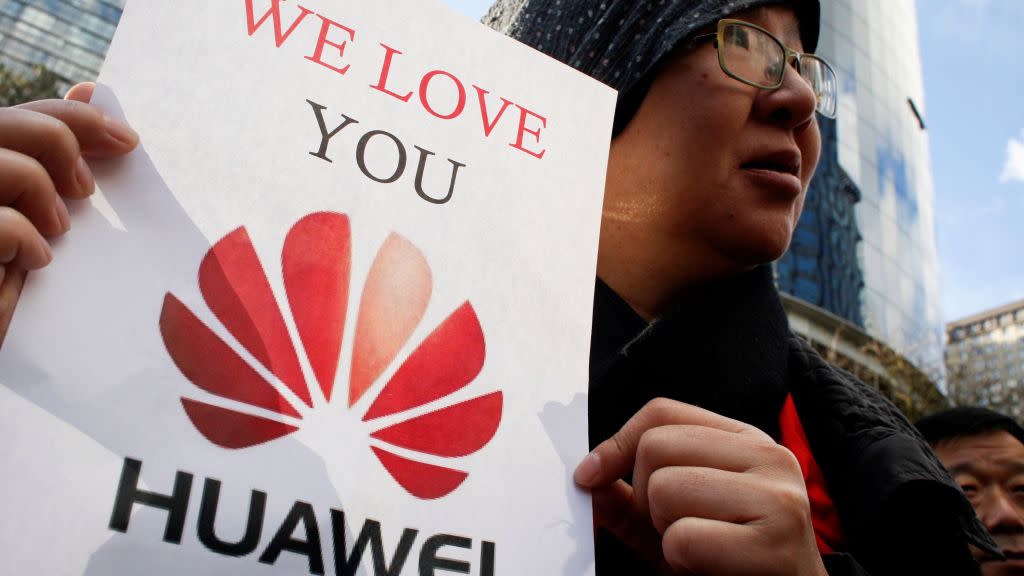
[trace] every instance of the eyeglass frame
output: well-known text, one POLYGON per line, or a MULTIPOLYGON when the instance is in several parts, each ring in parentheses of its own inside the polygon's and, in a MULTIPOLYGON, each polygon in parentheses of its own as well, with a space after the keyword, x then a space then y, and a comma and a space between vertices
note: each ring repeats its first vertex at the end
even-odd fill
MULTIPOLYGON (((781 40, 768 30, 755 24, 740 19, 719 19, 716 32, 699 35, 692 38, 689 43, 693 44, 708 38, 714 39, 719 65, 723 72, 730 77, 745 84, 755 87, 768 90, 776 90, 782 87, 785 80, 786 69, 791 60, 800 66, 804 57, 809 57, 822 63, 832 74, 838 84, 838 76, 829 62, 817 55, 810 53, 796 51, 785 45, 781 40), (725 56, 721 47, 725 30, 728 25, 737 25, 752 28, 765 34, 782 48, 784 54, 783 65, 778 82, 773 85, 763 85, 741 77, 730 70, 726 65, 724 61, 725 56)), ((820 111, 817 105, 819 95, 815 94, 816 102, 815 110, 825 118, 835 119, 838 111, 830 115, 820 111)), ((796 73, 800 73, 798 68, 796 73)))

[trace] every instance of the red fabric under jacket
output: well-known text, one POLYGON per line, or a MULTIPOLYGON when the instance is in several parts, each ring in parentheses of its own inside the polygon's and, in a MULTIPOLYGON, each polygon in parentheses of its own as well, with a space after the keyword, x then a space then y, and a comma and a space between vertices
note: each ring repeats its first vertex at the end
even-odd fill
POLYGON ((828 493, 822 472, 814 458, 794 403, 792 396, 788 396, 779 417, 781 436, 781 443, 795 455, 801 467, 808 495, 817 545, 821 554, 835 553, 842 550, 843 536, 837 512, 828 493))

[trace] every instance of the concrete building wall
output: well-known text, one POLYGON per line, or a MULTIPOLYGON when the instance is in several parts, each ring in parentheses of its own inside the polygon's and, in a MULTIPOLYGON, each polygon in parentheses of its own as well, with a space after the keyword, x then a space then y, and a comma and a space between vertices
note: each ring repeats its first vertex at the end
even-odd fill
POLYGON ((1010 415, 1024 423, 1024 301, 1019 301, 950 323, 947 327, 948 343, 945 356, 951 398, 955 403, 987 406, 1010 415))

